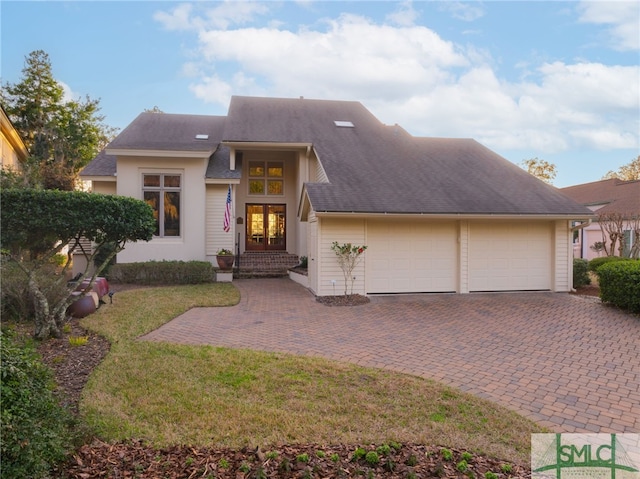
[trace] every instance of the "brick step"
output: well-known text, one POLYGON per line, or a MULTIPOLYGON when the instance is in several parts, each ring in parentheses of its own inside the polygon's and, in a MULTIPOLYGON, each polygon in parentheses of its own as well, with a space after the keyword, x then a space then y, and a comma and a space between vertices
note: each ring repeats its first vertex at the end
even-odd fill
POLYGON ((286 252, 246 252, 241 254, 235 266, 236 268, 234 276, 241 278, 260 277, 268 277, 287 276, 289 269, 299 264, 299 257, 294 254, 290 254, 286 252))

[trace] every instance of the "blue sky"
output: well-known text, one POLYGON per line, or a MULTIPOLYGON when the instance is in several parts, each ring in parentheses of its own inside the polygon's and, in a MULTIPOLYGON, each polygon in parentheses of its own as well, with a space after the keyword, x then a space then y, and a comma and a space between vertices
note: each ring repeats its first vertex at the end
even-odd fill
POLYGON ((554 184, 560 187, 598 180, 607 172, 628 163, 640 154, 640 2, 407 1, 270 1, 266 2, 80 1, 37 2, 1 1, 1 81, 19 82, 26 55, 39 48, 50 54, 55 78, 66 86, 69 97, 89 96, 100 101, 106 124, 123 129, 142 111, 156 106, 168 113, 225 115, 231 95, 316 98, 360 101, 385 124, 399 124, 416 136, 472 137, 515 163, 534 156, 555 163, 559 172, 554 184))

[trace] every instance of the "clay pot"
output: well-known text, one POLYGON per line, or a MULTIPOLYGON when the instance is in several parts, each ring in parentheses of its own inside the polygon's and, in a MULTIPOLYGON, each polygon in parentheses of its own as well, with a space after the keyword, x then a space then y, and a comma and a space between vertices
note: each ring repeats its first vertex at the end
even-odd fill
POLYGON ((95 312, 97 308, 98 299, 98 295, 95 293, 90 293, 83 297, 82 297, 70 305, 66 312, 75 318, 83 318, 95 312))
POLYGON ((235 258, 235 255, 217 255, 216 258, 219 267, 223 270, 231 270, 233 267, 234 262, 235 258))

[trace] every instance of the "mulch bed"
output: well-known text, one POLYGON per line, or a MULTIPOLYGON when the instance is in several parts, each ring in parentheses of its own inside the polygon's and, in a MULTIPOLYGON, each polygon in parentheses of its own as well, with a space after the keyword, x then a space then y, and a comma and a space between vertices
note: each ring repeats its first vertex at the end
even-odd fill
POLYGON ((584 296, 599 297, 600 293, 600 289, 599 286, 595 285, 587 285, 582 287, 576 288, 576 292, 570 294, 580 295, 584 296))
MULTIPOLYGON (((466 472, 461 464, 463 451, 451 450, 453 457, 449 460, 444 459, 440 447, 415 444, 405 444, 384 454, 378 454, 379 463, 368 462, 364 457, 354 459, 354 453, 359 446, 369 453, 381 445, 283 445, 262 450, 251 448, 238 449, 194 447, 179 445, 158 449, 138 440, 115 443, 107 443, 95 438, 91 443, 81 446, 56 473, 54 477, 64 479, 119 478, 155 479, 200 478, 238 479, 261 478, 412 478, 440 477, 445 478, 482 478, 489 471, 495 473, 497 478, 528 478, 532 476, 528 466, 509 463, 478 455, 471 455, 466 472), (503 473, 505 465, 512 469, 503 473)), ((54 373, 61 402, 77 413, 81 394, 90 374, 109 352, 110 346, 107 339, 84 330, 74 318, 70 323, 71 329, 60 338, 43 342, 38 349, 44 361, 54 373), (88 342, 81 346, 71 346, 69 336, 87 336, 88 342)), ((321 302, 330 306, 352 306, 369 302, 368 298, 360 295, 332 296, 321 302)), ((117 290, 132 289, 124 287, 117 290)))
MULTIPOLYGON (((140 479, 163 478, 171 479, 184 478, 209 478, 232 479, 267 478, 436 478, 484 478, 487 472, 494 472, 497 478, 530 478, 529 468, 473 455, 463 464, 463 451, 451 450, 451 459, 444 459, 442 448, 413 444, 397 446, 386 453, 378 453, 368 461, 367 456, 355 458, 356 446, 293 445, 269 449, 246 448, 238 450, 221 448, 195 448, 187 446, 177 446, 154 450, 138 440, 127 443, 110 444, 95 440, 91 445, 82 447, 67 465, 65 472, 69 478, 82 479, 102 477, 117 478, 135 477, 140 479), (510 468, 510 472, 504 472, 504 468, 510 468)), ((362 445, 362 449, 369 453, 376 451, 377 445, 362 445)))
POLYGON ((330 296, 320 296, 316 297, 316 301, 327 306, 356 306, 366 304, 370 302, 370 300, 368 297, 358 294, 350 294, 352 295, 330 296))

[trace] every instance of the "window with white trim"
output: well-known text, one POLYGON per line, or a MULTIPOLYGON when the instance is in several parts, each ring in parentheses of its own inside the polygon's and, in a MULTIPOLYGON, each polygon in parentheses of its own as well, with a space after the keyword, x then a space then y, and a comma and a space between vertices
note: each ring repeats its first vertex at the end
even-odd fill
POLYGON ((250 161, 248 166, 249 170, 248 175, 249 195, 284 196, 284 166, 283 162, 263 161, 250 161))
POLYGON ((143 200, 152 207, 156 221, 156 230, 153 234, 158 237, 180 237, 181 191, 181 175, 173 173, 145 173, 143 176, 143 200))

